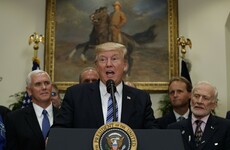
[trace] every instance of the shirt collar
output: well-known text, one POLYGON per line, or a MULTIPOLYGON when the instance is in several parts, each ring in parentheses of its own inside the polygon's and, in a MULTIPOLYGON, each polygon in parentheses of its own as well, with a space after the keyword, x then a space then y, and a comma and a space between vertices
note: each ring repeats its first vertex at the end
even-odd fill
POLYGON ((202 120, 202 122, 206 124, 208 119, 210 115, 210 114, 200 119, 196 118, 193 113, 192 115, 192 124, 194 124, 196 120, 202 120))
MULTIPOLYGON (((38 105, 34 103, 31 104, 33 105, 36 115, 40 117, 42 116, 42 112, 44 109, 45 108, 43 108, 38 105)), ((52 102, 45 110, 48 112, 48 115, 52 115, 53 111, 52 102)))
POLYGON ((177 121, 179 118, 180 117, 184 117, 186 120, 188 118, 190 110, 188 109, 186 113, 182 115, 178 114, 177 112, 173 110, 174 113, 177 121))
MULTIPOLYGON (((100 91, 103 96, 105 96, 109 94, 107 91, 107 88, 105 84, 101 81, 100 80, 99 85, 100 91)), ((120 84, 116 86, 116 91, 117 89, 116 94, 118 94, 118 96, 121 96, 122 95, 123 83, 121 82, 120 84)))

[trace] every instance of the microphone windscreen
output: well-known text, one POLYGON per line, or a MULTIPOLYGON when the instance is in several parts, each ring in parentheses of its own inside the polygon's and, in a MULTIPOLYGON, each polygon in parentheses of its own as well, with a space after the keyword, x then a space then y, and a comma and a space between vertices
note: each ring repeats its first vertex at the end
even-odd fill
POLYGON ((110 79, 106 81, 107 92, 110 93, 111 93, 112 90, 115 90, 112 92, 116 92, 116 88, 115 83, 112 79, 110 79))

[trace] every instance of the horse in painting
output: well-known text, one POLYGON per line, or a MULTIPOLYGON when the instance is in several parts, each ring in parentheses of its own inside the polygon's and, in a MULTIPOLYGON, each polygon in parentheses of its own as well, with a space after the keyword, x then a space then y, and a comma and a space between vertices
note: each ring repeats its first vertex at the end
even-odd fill
MULTIPOLYGON (((83 43, 81 43, 77 45, 76 46, 69 55, 69 59, 72 58, 76 51, 83 48, 83 50, 81 53, 81 59, 85 62, 87 62, 86 53, 89 49, 93 49, 96 45, 104 43, 110 41, 109 24, 109 19, 110 19, 107 11, 107 7, 100 7, 99 9, 95 10, 95 12, 94 13, 90 15, 90 19, 93 25, 93 28, 89 36, 89 40, 83 43)), ((129 35, 123 32, 121 32, 121 44, 125 45, 127 49, 128 69, 126 75, 130 75, 133 62, 133 57, 132 59, 131 55, 136 44, 135 40, 129 35)))

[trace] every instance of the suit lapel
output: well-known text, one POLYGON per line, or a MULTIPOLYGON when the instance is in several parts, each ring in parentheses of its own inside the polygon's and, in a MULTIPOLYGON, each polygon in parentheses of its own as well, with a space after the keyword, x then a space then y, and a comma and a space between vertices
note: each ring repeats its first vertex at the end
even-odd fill
POLYGON ((215 118, 211 115, 210 115, 204 130, 203 136, 202 134, 201 145, 198 147, 201 149, 207 144, 210 139, 214 134, 217 128, 216 127, 216 123, 215 118))
POLYGON ((97 123, 98 127, 102 126, 104 123, 103 115, 102 106, 100 93, 99 86, 99 82, 98 80, 95 84, 91 84, 88 100, 89 100, 91 107, 89 108, 93 108, 93 114, 97 121, 97 123))
POLYGON ((128 124, 128 123, 130 119, 135 112, 136 111, 135 106, 135 96, 133 92, 132 92, 130 88, 123 84, 122 103, 122 109, 121 122, 126 123, 124 124, 128 124))
POLYGON ((28 124, 29 128, 35 133, 33 134, 39 138, 43 139, 42 132, 37 119, 33 106, 32 105, 30 106, 27 108, 26 107, 25 114, 25 119, 28 124))
POLYGON ((61 110, 53 106, 53 124, 56 118, 56 116, 60 111, 61 110))
POLYGON ((168 124, 175 122, 177 122, 176 117, 173 111, 169 111, 171 112, 167 115, 167 118, 168 124))
POLYGON ((180 121, 180 123, 182 127, 181 133, 183 137, 185 149, 193 149, 195 145, 194 140, 194 135, 192 126, 191 122, 191 118, 188 118, 188 119, 180 121))

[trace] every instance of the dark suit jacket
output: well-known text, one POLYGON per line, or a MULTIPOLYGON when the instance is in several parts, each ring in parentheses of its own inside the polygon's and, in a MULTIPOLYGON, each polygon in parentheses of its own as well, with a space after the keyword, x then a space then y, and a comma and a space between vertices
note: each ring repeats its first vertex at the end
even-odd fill
MULTIPOLYGON (((56 118, 54 127, 80 128, 98 128, 104 125, 102 106, 99 88, 99 81, 94 83, 88 84, 81 84, 75 85, 67 89, 61 108, 60 114, 56 118)), ((155 120, 151 106, 151 102, 149 94, 141 90, 134 88, 128 86, 123 84, 122 110, 121 121, 129 126, 134 129, 153 128, 157 126, 155 120)))
MULTIPOLYGON (((160 118, 157 118, 157 123, 160 129, 167 129, 167 128, 169 124, 177 122, 176 117, 173 111, 170 111, 169 113, 165 115, 160 118)), ((192 113, 188 114, 191 115, 191 114, 192 113)))
MULTIPOLYGON (((37 119, 34 109, 32 105, 29 105, 31 106, 21 109, 8 113, 8 114, 6 122, 6 132, 7 146, 7 150, 45 150, 45 141, 43 137, 42 132, 37 119)), ((54 115, 56 115, 58 111, 57 109, 53 107, 53 111, 54 115)))
MULTIPOLYGON (((11 112, 10 111, 10 109, 4 106, 0 106, 0 115, 2 119, 3 127, 1 125, 0 129, 1 127, 0 131, 5 133, 4 131, 5 127, 4 129, 5 125, 5 121, 7 113, 11 112)), ((5 144, 6 140, 5 140, 4 136, 1 135, 5 135, 1 133, 0 138, 0 150, 5 150, 5 144)))
POLYGON ((229 110, 226 114, 226 119, 230 119, 230 112, 229 110))
POLYGON ((8 112, 9 113, 11 110, 10 109, 4 106, 0 106, 0 115, 2 116, 3 122, 4 123, 5 123, 5 119, 8 112))
POLYGON ((226 119, 211 115, 210 116, 205 127, 202 139, 201 145, 197 148, 195 146, 193 128, 192 130, 191 118, 169 125, 168 129, 180 129, 182 134, 185 150, 230 150, 230 121, 226 119))
POLYGON ((166 129, 168 125, 172 123, 177 122, 176 117, 173 111, 170 111, 169 113, 165 115, 160 118, 157 118, 157 122, 160 129, 166 129))

